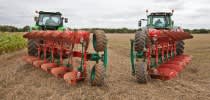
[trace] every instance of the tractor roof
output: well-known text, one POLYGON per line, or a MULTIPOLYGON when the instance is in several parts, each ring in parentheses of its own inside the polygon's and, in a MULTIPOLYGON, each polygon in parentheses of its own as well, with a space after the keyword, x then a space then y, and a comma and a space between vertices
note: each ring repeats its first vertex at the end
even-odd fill
POLYGON ((161 15, 172 16, 174 14, 170 12, 152 12, 152 14, 151 12, 149 16, 157 16, 161 15))
POLYGON ((63 15, 59 12, 50 12, 40 11, 39 14, 52 14, 59 15, 63 15))

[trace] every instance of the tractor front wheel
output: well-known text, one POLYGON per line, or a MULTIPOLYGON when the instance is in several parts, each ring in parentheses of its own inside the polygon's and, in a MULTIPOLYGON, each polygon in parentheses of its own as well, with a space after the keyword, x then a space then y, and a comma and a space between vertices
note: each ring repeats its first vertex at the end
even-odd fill
POLYGON ((105 70, 105 68, 100 64, 95 64, 91 71, 90 80, 90 82, 92 86, 100 86, 104 84, 105 70))
POLYGON ((144 62, 138 59, 136 59, 136 65, 135 63, 136 69, 136 75, 135 73, 137 81, 140 83, 148 83, 151 78, 147 70, 147 66, 146 62, 144 62))
POLYGON ((28 48, 27 46, 28 50, 28 54, 31 56, 38 56, 38 52, 37 48, 38 46, 36 45, 40 42, 37 40, 32 39, 28 40, 28 48))
POLYGON ((184 53, 184 41, 178 41, 176 44, 176 49, 177 55, 180 55, 184 53))

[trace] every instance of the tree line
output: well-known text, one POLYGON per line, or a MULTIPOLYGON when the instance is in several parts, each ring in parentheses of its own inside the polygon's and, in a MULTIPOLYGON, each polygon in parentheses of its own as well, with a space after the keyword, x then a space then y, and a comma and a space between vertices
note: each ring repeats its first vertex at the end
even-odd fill
POLYGON ((138 30, 136 29, 121 28, 114 28, 116 29, 112 28, 83 28, 83 30, 87 30, 91 31, 96 30, 102 30, 106 33, 134 33, 138 30))
MULTIPOLYGON (((91 30, 89 31, 94 30, 102 30, 107 33, 134 33, 138 30, 142 30, 140 29, 136 29, 120 28, 82 28, 85 30, 91 30)), ((30 28, 29 26, 25 26, 21 28, 18 28, 14 26, 2 25, 0 25, 0 32, 27 32, 30 28)), ((183 29, 187 32, 189 32, 195 34, 205 34, 210 33, 210 29, 183 29)))
POLYGON ((0 25, 0 32, 25 32, 29 30, 31 28, 29 26, 25 26, 22 28, 18 28, 14 26, 4 25, 0 25))

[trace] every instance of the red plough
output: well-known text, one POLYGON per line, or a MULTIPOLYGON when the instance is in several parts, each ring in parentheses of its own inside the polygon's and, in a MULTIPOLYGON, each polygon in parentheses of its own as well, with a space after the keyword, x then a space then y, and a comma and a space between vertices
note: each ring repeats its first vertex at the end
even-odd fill
POLYGON ((23 37, 28 39, 29 40, 35 40, 40 42, 36 42, 37 53, 34 54, 36 55, 29 55, 22 58, 26 61, 26 62, 51 74, 59 78, 62 78, 69 83, 74 84, 78 81, 84 80, 87 76, 87 61, 96 61, 96 63, 91 70, 90 76, 91 84, 94 85, 102 85, 102 84, 104 80, 104 74, 103 74, 107 65, 107 47, 106 49, 107 42, 105 34, 101 31, 95 31, 93 35, 93 43, 96 53, 90 53, 87 51, 88 49, 90 38, 90 33, 85 31, 33 31, 31 32, 25 33, 23 37), (98 53, 100 52, 104 52, 102 54, 98 53), (100 65, 101 66, 96 66, 96 65, 100 65), (99 73, 98 70, 95 69, 99 69, 99 73), (98 64, 101 63, 102 61, 102 64, 98 64))

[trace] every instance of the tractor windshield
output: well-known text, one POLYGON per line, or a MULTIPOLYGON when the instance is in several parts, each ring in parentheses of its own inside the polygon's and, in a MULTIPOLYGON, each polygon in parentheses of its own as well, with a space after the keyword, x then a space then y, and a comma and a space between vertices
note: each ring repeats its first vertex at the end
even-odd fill
POLYGON ((41 26, 59 26, 60 25, 62 21, 61 20, 61 15, 47 14, 40 14, 39 19, 39 20, 38 24, 41 26))
POLYGON ((169 22, 169 18, 165 16, 153 16, 152 19, 152 26, 156 27, 157 28, 163 28, 167 27, 170 23, 169 22))

